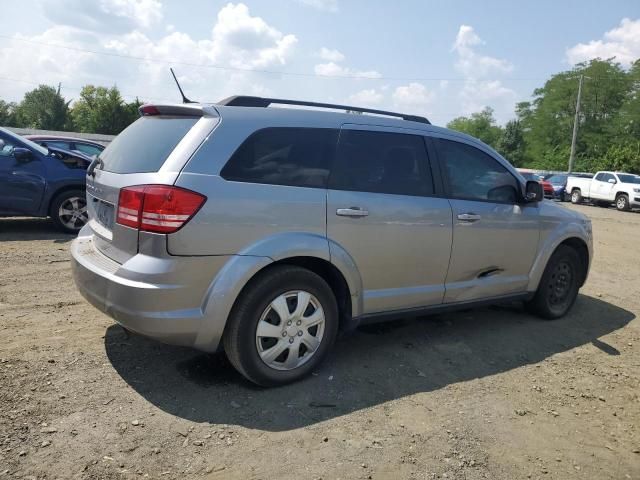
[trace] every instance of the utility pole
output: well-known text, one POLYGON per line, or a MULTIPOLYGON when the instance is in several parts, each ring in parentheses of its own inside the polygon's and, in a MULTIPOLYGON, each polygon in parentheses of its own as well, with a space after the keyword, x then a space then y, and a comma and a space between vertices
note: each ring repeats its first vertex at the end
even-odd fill
POLYGON ((578 90, 574 123, 569 163, 568 168, 568 173, 571 173, 573 169, 575 157, 576 144, 578 129, 582 89, 584 76, 580 75, 578 90))

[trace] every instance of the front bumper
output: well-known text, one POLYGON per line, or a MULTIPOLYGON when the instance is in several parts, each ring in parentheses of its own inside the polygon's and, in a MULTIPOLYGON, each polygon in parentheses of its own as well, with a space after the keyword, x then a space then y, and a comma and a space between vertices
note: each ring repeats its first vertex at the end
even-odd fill
MULTIPOLYGON (((198 332, 204 328, 205 322, 216 321, 204 315, 202 307, 207 290, 225 258, 218 257, 193 259, 188 257, 156 258, 138 254, 123 264, 119 264, 96 249, 92 235, 84 235, 80 236, 73 241, 71 248, 73 277, 79 291, 93 306, 110 316, 126 329, 168 344, 187 346, 195 346, 198 332)), ((220 338, 210 338, 210 350, 217 348, 220 338)))

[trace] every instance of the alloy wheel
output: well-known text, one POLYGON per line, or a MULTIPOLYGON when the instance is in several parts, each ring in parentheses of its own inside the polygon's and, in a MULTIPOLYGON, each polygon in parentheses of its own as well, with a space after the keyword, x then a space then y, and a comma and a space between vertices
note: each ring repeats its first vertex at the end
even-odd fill
POLYGON ((70 230, 79 230, 88 220, 87 206, 85 198, 73 196, 66 199, 61 203, 57 213, 61 224, 66 228, 70 230))

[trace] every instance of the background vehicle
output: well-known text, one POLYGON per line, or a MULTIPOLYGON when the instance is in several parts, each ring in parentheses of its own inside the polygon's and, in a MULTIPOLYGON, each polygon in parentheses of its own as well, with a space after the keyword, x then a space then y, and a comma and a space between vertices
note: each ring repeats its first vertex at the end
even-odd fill
POLYGON ((553 194, 554 198, 563 201, 567 201, 569 197, 565 198, 566 182, 569 174, 554 174, 545 178, 546 181, 551 184, 553 190, 553 194))
POLYGON ((571 193, 571 199, 572 203, 580 203, 584 200, 591 201, 598 205, 607 206, 615 202, 617 210, 629 210, 633 207, 640 207, 640 177, 629 173, 605 171, 598 171, 593 179, 587 179, 570 176, 567 181, 567 191, 571 193))
POLYGON ((140 108, 142 115, 107 147, 87 175, 87 194, 90 220, 72 244, 72 268, 77 287, 86 299, 130 330, 162 341, 215 352, 221 345, 234 366, 251 381, 266 386, 294 381, 314 370, 329 352, 339 328, 349 328, 361 323, 516 299, 544 318, 559 318, 571 308, 588 272, 592 242, 590 221, 583 215, 540 200, 543 194, 539 181, 526 182, 507 161, 489 147, 468 135, 432 126, 422 117, 341 106, 251 97, 233 97, 215 105, 147 105, 140 108), (267 107, 273 103, 341 109, 387 115, 377 116, 267 107))
POLYGON ((86 223, 87 215, 85 192, 86 169, 91 161, 89 157, 80 153, 53 148, 48 149, 0 127, 0 216, 24 216, 51 217, 58 228, 66 232, 75 233, 86 223))
POLYGON ((25 138, 26 138, 45 147, 51 147, 69 151, 79 152, 90 157, 98 156, 105 148, 105 145, 89 140, 79 138, 60 136, 26 135, 25 138))

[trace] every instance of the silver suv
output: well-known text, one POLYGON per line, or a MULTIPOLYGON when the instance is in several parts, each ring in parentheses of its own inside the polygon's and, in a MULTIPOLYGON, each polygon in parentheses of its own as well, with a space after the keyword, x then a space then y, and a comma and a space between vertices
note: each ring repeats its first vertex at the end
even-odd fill
POLYGON ((540 316, 551 320, 567 314, 586 279, 592 254, 591 223, 582 215, 542 199, 541 184, 525 181, 505 159, 477 139, 432 125, 422 117, 341 106, 250 97, 232 97, 217 104, 147 105, 141 107, 141 118, 125 130, 99 156, 87 171, 88 222, 72 245, 75 284, 87 300, 129 330, 171 344, 184 345, 211 352, 223 349, 233 365, 250 380, 265 387, 295 381, 315 370, 329 352, 339 330, 368 322, 519 299, 540 316), (307 108, 272 108, 273 104, 325 107, 325 111, 307 108), (327 108, 348 109, 350 113, 330 112, 327 108))

